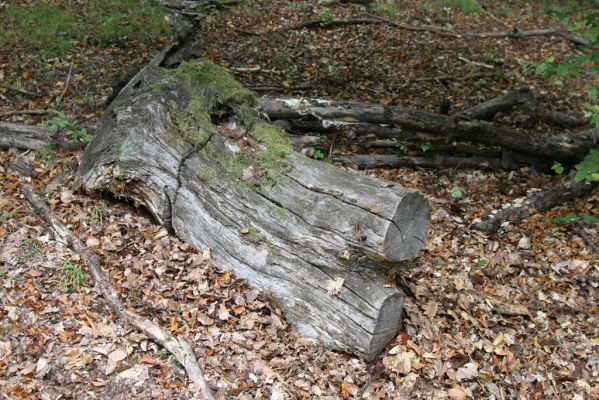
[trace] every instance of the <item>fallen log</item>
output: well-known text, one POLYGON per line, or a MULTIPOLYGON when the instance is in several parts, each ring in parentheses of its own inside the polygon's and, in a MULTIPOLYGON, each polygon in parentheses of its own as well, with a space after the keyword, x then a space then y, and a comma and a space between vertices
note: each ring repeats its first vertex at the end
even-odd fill
POLYGON ((64 140, 64 135, 57 133, 50 133, 46 127, 0 122, 0 148, 8 148, 13 147, 25 150, 38 150, 44 147, 51 147, 59 149, 69 150, 82 149, 87 143, 82 141, 70 140, 64 140))
POLYGON ((435 135, 457 140, 463 140, 493 146, 498 146, 516 153, 570 163, 578 162, 599 142, 599 129, 595 128, 584 131, 543 137, 529 132, 497 125, 486 121, 474 120, 464 120, 457 117, 380 104, 312 99, 274 99, 260 98, 260 104, 264 112, 272 119, 292 119, 320 120, 327 124, 344 123, 364 123, 397 126, 418 132, 427 132, 435 135))
POLYGON ((254 94, 243 88, 222 69, 208 61, 183 62, 177 69, 162 68, 158 58, 143 69, 121 92, 102 118, 96 135, 85 151, 77 176, 79 185, 89 191, 107 191, 130 198, 146 207, 156 219, 194 247, 212 249, 214 260, 225 269, 230 267, 250 284, 271 294, 292 326, 301 334, 317 338, 326 346, 347 351, 371 361, 399 329, 402 297, 396 289, 385 287, 387 269, 397 262, 414 256, 422 248, 428 229, 428 202, 415 190, 363 176, 293 153, 289 140, 278 127, 260 122, 254 94))
POLYGON ((514 163, 506 164, 501 158, 485 157, 459 157, 443 156, 438 154, 426 157, 422 156, 375 155, 355 155, 333 158, 333 162, 350 163, 357 165, 359 169, 380 168, 428 168, 432 169, 447 168, 467 168, 497 170, 504 169, 514 169, 521 168, 523 165, 514 163))
POLYGON ((527 197, 518 199, 511 204, 495 214, 490 214, 481 221, 473 224, 472 228, 488 233, 492 233, 499 229, 503 224, 511 222, 517 222, 536 213, 544 211, 570 200, 585 196, 599 186, 599 182, 576 181, 573 174, 565 183, 554 188, 539 191, 527 197))
POLYGON ((137 329, 168 350, 185 369, 189 378, 194 383, 199 399, 215 399, 211 389, 204 377, 198 364, 190 343, 184 337, 176 338, 172 337, 168 332, 158 325, 140 316, 136 313, 127 309, 118 298, 118 294, 110 282, 109 278, 102 268, 100 258, 96 255, 90 252, 80 239, 75 235, 62 223, 56 217, 31 186, 25 184, 22 191, 25 197, 45 223, 54 236, 56 240, 65 244, 72 248, 75 253, 81 257, 81 261, 87 266, 96 288, 101 294, 111 310, 122 320, 137 329))

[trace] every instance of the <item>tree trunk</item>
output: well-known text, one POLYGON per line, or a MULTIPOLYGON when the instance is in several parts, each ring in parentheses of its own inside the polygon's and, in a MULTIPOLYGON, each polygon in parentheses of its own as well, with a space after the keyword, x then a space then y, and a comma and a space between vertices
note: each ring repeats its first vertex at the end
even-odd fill
POLYGON ((396 289, 385 287, 386 270, 397 262, 414 256, 422 248, 429 226, 427 201, 414 190, 364 176, 304 157, 292 151, 289 140, 279 128, 259 121, 254 95, 239 85, 220 68, 207 61, 184 63, 175 70, 161 68, 158 60, 150 64, 127 85, 107 110, 98 128, 98 133, 86 149, 78 174, 78 183, 89 191, 108 191, 131 198, 148 209, 154 217, 184 240, 198 248, 210 248, 217 264, 233 270, 255 287, 271 293, 292 326, 302 334, 317 338, 326 346, 347 351, 371 360, 398 331, 403 296, 396 289))

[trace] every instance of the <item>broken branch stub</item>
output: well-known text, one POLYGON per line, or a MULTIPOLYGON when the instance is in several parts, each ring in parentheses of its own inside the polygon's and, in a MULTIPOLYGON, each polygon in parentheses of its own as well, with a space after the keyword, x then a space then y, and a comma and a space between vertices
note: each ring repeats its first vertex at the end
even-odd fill
POLYGON ((290 141, 278 127, 260 122, 254 95, 242 87, 220 68, 208 61, 183 62, 177 70, 167 70, 157 66, 146 68, 135 85, 128 85, 111 106, 101 122, 96 136, 86 149, 78 174, 78 182, 88 191, 107 190, 142 204, 162 223, 184 240, 198 248, 210 247, 215 261, 224 268, 231 268, 252 285, 271 294, 292 326, 302 334, 316 338, 326 346, 351 352, 371 361, 398 330, 403 298, 395 288, 385 287, 387 269, 395 262, 414 257, 422 247, 429 227, 429 205, 417 191, 334 167, 293 153, 290 141), (225 119, 218 127, 211 121, 211 113, 225 119))

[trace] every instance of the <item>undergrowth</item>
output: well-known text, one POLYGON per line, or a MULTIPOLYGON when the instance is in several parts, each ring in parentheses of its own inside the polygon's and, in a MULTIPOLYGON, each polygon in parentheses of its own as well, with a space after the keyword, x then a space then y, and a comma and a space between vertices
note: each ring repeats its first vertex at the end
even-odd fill
POLYGON ((168 33, 169 29, 162 10, 153 2, 142 0, 85 0, 76 2, 69 0, 54 0, 17 4, 10 4, 0 7, 0 17, 3 27, 0 31, 0 48, 12 50, 17 58, 35 53, 40 61, 53 57, 64 55, 76 45, 75 40, 92 39, 95 43, 108 46, 116 39, 146 41, 155 39, 168 33))

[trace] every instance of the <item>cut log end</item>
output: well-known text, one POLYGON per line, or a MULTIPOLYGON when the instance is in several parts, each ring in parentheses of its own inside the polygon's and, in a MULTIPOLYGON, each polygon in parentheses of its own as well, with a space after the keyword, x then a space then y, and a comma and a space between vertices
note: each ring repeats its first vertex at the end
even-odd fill
POLYGON ((418 193, 414 192, 406 195, 398 206, 387 231, 384 244, 384 252, 389 259, 396 261, 406 260, 415 256, 424 245, 423 239, 427 237, 429 226, 429 216, 430 210, 427 202, 422 202, 422 196, 418 193))

